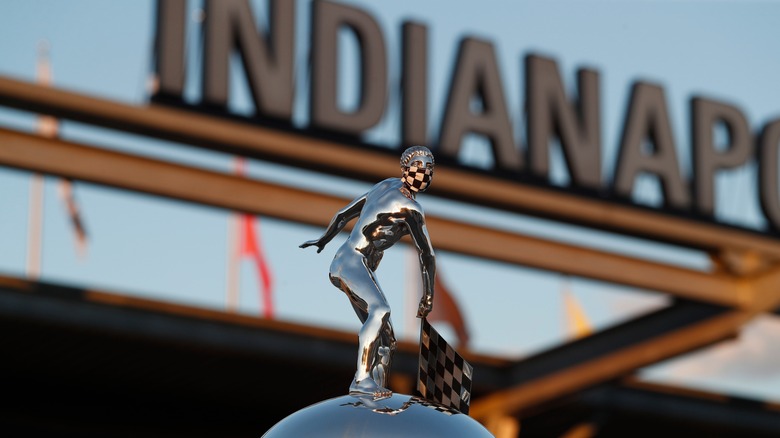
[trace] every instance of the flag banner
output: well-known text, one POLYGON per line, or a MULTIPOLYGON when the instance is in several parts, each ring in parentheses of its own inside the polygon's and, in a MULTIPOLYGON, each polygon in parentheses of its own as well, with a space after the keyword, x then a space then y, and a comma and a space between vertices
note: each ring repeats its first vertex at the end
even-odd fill
POLYGON ((584 310, 576 298, 571 291, 570 287, 566 285, 563 290, 563 298, 565 309, 567 331, 572 339, 577 339, 588 336, 592 333, 592 329, 584 310))
POLYGON ((242 218, 242 233, 243 241, 241 247, 241 256, 250 257, 254 262, 257 272, 261 290, 261 298, 263 305, 263 316, 270 319, 274 318, 273 299, 272 294, 273 282, 271 270, 267 260, 259 242, 258 235, 255 228, 254 217, 243 213, 242 218))
POLYGON ((461 357, 431 325, 424 317, 421 322, 420 347, 417 390, 424 398, 456 410, 467 415, 469 410, 472 385, 473 367, 461 357))
MULTIPOLYGON (((275 314, 273 303, 273 276, 267 257, 263 251, 259 233, 256 226, 260 221, 253 216, 243 213, 236 213, 230 221, 228 238, 231 242, 228 258, 227 301, 227 309, 234 311, 238 310, 240 283, 240 260, 247 257, 254 263, 257 273, 260 291, 260 297, 262 304, 262 313, 265 318, 273 319, 275 314)), ((236 175, 245 176, 246 159, 237 156, 234 163, 236 175)))
MULTIPOLYGON (((454 332, 457 347, 461 349, 469 347, 470 336, 465 318, 455 297, 443 279, 441 266, 437 263, 437 271, 435 275, 434 288, 433 308, 426 318, 432 322, 440 322, 448 324, 454 332)), ((408 256, 406 282, 408 301, 412 307, 410 315, 416 314, 417 306, 423 294, 422 279, 420 274, 417 250, 409 249, 408 256)), ((415 318, 411 318, 409 322, 409 332, 416 330, 415 318)))
POLYGON ((82 257, 86 256, 87 244, 87 234, 78 204, 76 201, 71 180, 67 179, 61 179, 59 186, 59 194, 64 204, 73 230, 75 235, 78 254, 82 257))
POLYGON ((448 323, 454 331, 457 338, 459 348, 468 348, 470 339, 470 335, 466 325, 465 320, 453 295, 450 291, 439 272, 435 274, 435 288, 433 308, 427 318, 431 321, 440 321, 448 323))

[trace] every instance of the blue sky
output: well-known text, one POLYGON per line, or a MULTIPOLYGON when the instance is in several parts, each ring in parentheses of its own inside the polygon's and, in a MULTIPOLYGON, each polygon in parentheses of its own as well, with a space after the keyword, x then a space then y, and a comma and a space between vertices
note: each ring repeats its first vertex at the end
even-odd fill
MULTIPOLYGON (((400 28, 402 21, 410 18, 430 26, 430 132, 436 135, 459 38, 467 35, 489 40, 495 45, 516 138, 522 139, 523 57, 531 52, 555 58, 568 89, 572 88, 577 67, 597 68, 601 76, 603 164, 605 180, 610 180, 631 84, 640 79, 663 85, 683 172, 690 176, 688 100, 698 94, 738 105, 754 131, 780 114, 780 58, 776 49, 780 3, 744 1, 555 1, 482 2, 442 1, 346 2, 365 9, 379 21, 389 48, 390 81, 398 81, 400 28)), ((90 238, 88 258, 76 258, 72 234, 52 177, 47 179, 42 279, 103 288, 124 293, 217 308, 224 308, 228 212, 86 184, 75 184, 90 238)), ((0 22, 0 75, 34 81, 38 43, 49 41, 54 86, 137 105, 146 105, 152 57, 154 1, 50 1, 36 0, 4 4, 0 22)), ((596 327, 604 327, 666 303, 665 297, 606 284, 438 252, 438 266, 462 304, 478 351, 515 357, 526 355, 566 339, 561 292, 567 283, 596 327)), ((298 243, 318 236, 323 230, 261 217, 262 240, 275 274, 277 307, 280 318, 353 330, 359 325, 345 298, 327 282, 327 269, 338 241, 319 254, 298 249, 298 243)), ((650 378, 780 400, 780 358, 767 339, 780 333, 776 318, 764 318, 750 326, 737 344, 645 372, 650 378)), ((700 253, 421 196, 425 211, 701 269, 707 268, 707 258, 700 253)), ((60 134, 67 139, 223 171, 231 171, 233 157, 64 121, 60 134)), ((30 173, 0 167, 0 272, 24 275, 30 173)), ((754 186, 753 164, 719 176, 717 217, 722 221, 759 229, 765 227, 754 186)), ((350 197, 360 194, 369 186, 252 160, 248 173, 252 178, 276 180, 350 197)), ((401 337, 410 335, 404 290, 408 253, 398 247, 387 254, 378 274, 394 310, 393 319, 401 337)), ((308 28, 310 1, 297 2, 298 45, 296 123, 306 125, 308 28)), ((188 97, 198 99, 197 1, 191 1, 188 97)), ((242 268, 242 313, 257 314, 259 307, 255 274, 248 262, 242 268)), ((391 104, 384 120, 366 136, 369 141, 392 145, 397 139, 398 114, 391 104)), ((234 70, 230 106, 237 114, 252 111, 245 84, 234 70)), ((484 140, 469 137, 462 159, 479 167, 490 163, 484 140)), ((27 113, 0 109, 0 126, 32 130, 36 119, 27 113)), ((656 205, 661 201, 655 180, 641 178, 634 191, 635 202, 656 205)), ((566 182, 560 156, 555 156, 553 181, 566 182)), ((265 1, 254 1, 256 19, 266 20, 265 1)), ((354 94, 348 74, 342 80, 347 100, 354 94)))

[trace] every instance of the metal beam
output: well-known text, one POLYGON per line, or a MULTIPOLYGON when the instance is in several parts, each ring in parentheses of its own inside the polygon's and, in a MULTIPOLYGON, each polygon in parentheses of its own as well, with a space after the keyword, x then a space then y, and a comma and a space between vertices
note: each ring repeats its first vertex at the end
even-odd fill
MULTIPOLYGON (((181 165, 8 130, 0 129, 0 164, 32 171, 51 174, 155 195, 325 227, 334 213, 351 200, 181 165)), ((431 215, 427 219, 429 230, 437 248, 506 263, 515 264, 667 293, 680 297, 731 306, 742 306, 746 300, 737 278, 724 273, 707 273, 544 240, 443 218, 431 215)))
POLYGON ((639 368, 709 345, 736 335, 740 327, 761 313, 774 310, 780 305, 780 269, 745 280, 739 287, 746 300, 743 309, 737 310, 697 303, 682 303, 585 338, 526 359, 513 366, 514 386, 474 401, 469 411, 476 418, 488 417, 498 412, 514 413, 523 411, 627 374, 639 368))
POLYGON ((689 302, 674 305, 609 329, 525 359, 512 366, 512 386, 471 402, 470 414, 478 419, 500 412, 508 414, 524 413, 539 406, 595 385, 624 375, 636 369, 695 349, 734 336, 739 326, 746 320, 732 314, 727 308, 689 302))
MULTIPOLYGON (((92 97, 7 78, 0 78, 0 102, 6 106, 53 115, 59 117, 226 152, 235 153, 342 175, 347 173, 353 177, 376 181, 398 172, 397 152, 371 146, 357 147, 315 137, 291 130, 272 129, 169 107, 154 105, 140 107, 92 97)), ((549 187, 535 186, 499 178, 456 166, 437 166, 436 182, 432 187, 431 194, 467 202, 521 212, 707 250, 730 248, 755 251, 775 259, 780 259, 780 241, 773 236, 738 228, 666 214, 649 209, 572 194, 549 187)))
POLYGON ((780 414, 775 406, 760 399, 749 399, 673 386, 637 381, 632 377, 603 384, 561 401, 550 407, 522 418, 522 437, 561 437, 578 436, 573 432, 584 429, 593 431, 599 437, 625 437, 632 436, 653 437, 669 435, 676 436, 702 436, 767 438, 780 436, 780 414))
MULTIPOLYGON (((0 129, 0 164, 178 199, 322 226, 328 224, 331 214, 350 200, 150 159, 0 129)), ((771 298, 755 292, 771 289, 779 274, 771 272, 756 280, 758 286, 748 290, 741 281, 723 274, 708 274, 557 243, 430 216, 429 228, 437 247, 498 261, 518 264, 670 293, 675 295, 733 306, 754 306, 759 302, 767 309, 773 308, 771 298)), ((740 325, 751 317, 738 313, 669 332, 670 324, 693 321, 690 306, 707 314, 715 307, 691 304, 680 313, 679 308, 661 311, 661 317, 632 323, 632 327, 643 327, 627 331, 633 347, 614 342, 624 334, 609 331, 584 339, 579 351, 589 353, 583 357, 567 352, 557 359, 525 362, 514 367, 515 383, 529 382, 519 390, 512 390, 475 402, 476 412, 496 398, 504 408, 547 400, 648 364, 733 335, 740 325), (527 375, 529 369, 544 372, 527 375)))
MULTIPOLYGON (((150 414, 168 425, 179 426, 170 415, 158 415, 167 406, 187 406, 175 420, 187 417, 187 422, 210 428, 190 436, 212 436, 224 432, 224 425, 250 417, 240 435, 257 432, 259 418, 270 425, 299 408, 343 392, 354 369, 355 334, 127 296, 99 290, 75 288, 0 276, 0 328, 15 335, 2 337, 3 350, 9 352, 0 365, 0 369, 14 379, 4 381, 4 392, 15 401, 1 423, 6 429, 10 418, 37 418, 41 424, 69 421, 82 427, 98 423, 114 432, 114 424, 127 420, 136 426, 149 426, 150 414), (109 410, 132 413, 131 417, 109 415, 102 420, 93 403, 104 401, 107 396, 116 398, 109 410), (35 398, 39 392, 49 390, 52 394, 43 402, 35 398), (74 403, 91 397, 91 410, 74 403), (200 422, 200 412, 209 413, 208 422, 200 422), (224 421, 225 409, 237 414, 224 421), (213 425, 218 418, 225 424, 213 425)), ((737 400, 716 394, 702 395, 647 383, 624 382, 588 390, 572 401, 609 414, 605 425, 611 427, 614 421, 637 421, 637 412, 646 422, 679 420, 691 424, 712 423, 740 431, 778 434, 777 406, 757 401, 737 400)), ((483 356, 469 356, 478 374, 482 393, 506 385, 508 360, 483 356)), ((398 355, 402 362, 416 361, 417 343, 402 342, 398 355)), ((532 436, 548 436, 547 430, 533 428, 532 419, 522 425, 532 436)), ((557 406, 543 415, 554 416, 560 425, 566 406, 557 406)), ((394 371, 410 374, 416 367, 407 367, 394 371)), ((29 431, 31 424, 28 419, 19 429, 29 431)))
POLYGON ((633 419, 643 418, 647 421, 659 421, 669 426, 675 424, 697 427, 708 425, 710 429, 722 432, 724 436, 778 436, 780 432, 780 415, 769 404, 756 400, 750 400, 718 394, 644 382, 628 379, 591 389, 579 396, 575 402, 580 402, 598 411, 607 411, 616 416, 624 414, 633 419))
MULTIPOLYGON (((191 344, 203 349, 230 351, 234 354, 246 354, 265 357, 306 368, 332 367, 345 371, 348 377, 354 370, 354 362, 357 340, 355 333, 321 327, 274 320, 246 315, 124 295, 109 291, 83 288, 28 280, 0 275, 0 322, 42 324, 48 327, 57 326, 80 332, 85 339, 94 334, 147 340, 156 343, 191 344)), ((481 372, 478 391, 489 391, 501 386, 505 375, 502 371, 509 363, 507 359, 465 352, 465 357, 481 372)), ((393 371, 411 376, 417 372, 419 347, 417 342, 399 341, 393 371)), ((90 355, 98 355, 102 351, 94 350, 90 355)))
MULTIPOLYGON (((562 361, 545 359, 535 365, 530 361, 513 366, 517 386, 476 401, 472 410, 476 416, 505 409, 512 412, 542 403, 626 373, 637 368, 734 335, 739 327, 759 312, 777 307, 778 297, 773 292, 780 289, 780 272, 769 272, 749 282, 723 274, 709 274, 551 242, 431 216, 428 220, 431 233, 439 248, 478 256, 509 263, 515 263, 675 294, 726 305, 747 307, 745 311, 727 311, 723 308, 696 304, 676 317, 678 309, 663 311, 657 322, 639 321, 628 344, 610 341, 610 337, 628 339, 611 330, 583 340, 578 354, 562 361), (702 311, 706 317, 713 308, 716 315, 693 324, 692 315, 702 311), (529 369, 543 372, 528 374, 529 369), (690 325, 680 327, 680 320, 690 325)), ((322 226, 326 225, 332 213, 349 200, 156 160, 0 129, 0 164, 73 178, 146 193, 322 226)))

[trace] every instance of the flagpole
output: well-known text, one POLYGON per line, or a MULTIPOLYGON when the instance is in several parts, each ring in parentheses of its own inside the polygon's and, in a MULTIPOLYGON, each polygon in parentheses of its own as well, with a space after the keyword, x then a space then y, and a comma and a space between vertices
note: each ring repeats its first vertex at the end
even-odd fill
POLYGON ((27 264, 26 268, 27 276, 30 280, 37 280, 40 275, 42 244, 42 239, 41 239, 43 223, 42 219, 44 206, 44 179, 43 175, 35 173, 32 177, 30 192, 30 201, 28 223, 28 243, 27 264))
POLYGON ((231 312, 237 312, 239 306, 240 294, 239 290, 240 286, 240 261, 238 257, 238 226, 239 219, 237 214, 232 213, 228 219, 228 243, 226 287, 226 309, 231 312))
MULTIPOLYGON (((34 173, 31 180, 29 214, 28 219, 28 241, 27 264, 26 268, 28 278, 34 280, 39 278, 41 269, 42 237, 45 183, 43 174, 34 173)), ((47 40, 41 40, 38 47, 38 58, 36 68, 37 81, 42 84, 49 85, 51 81, 51 71, 49 61, 49 46, 47 40)), ((37 134, 51 138, 56 135, 56 120, 46 116, 39 116, 36 128, 37 134)))
MULTIPOLYGON (((228 230, 227 235, 228 243, 226 286, 226 309, 231 312, 237 312, 239 307, 240 299, 240 262, 239 251, 240 215, 236 212, 232 212, 228 220, 228 230)), ((244 163, 242 158, 236 157, 234 161, 234 170, 237 175, 243 175, 243 171, 244 163)))

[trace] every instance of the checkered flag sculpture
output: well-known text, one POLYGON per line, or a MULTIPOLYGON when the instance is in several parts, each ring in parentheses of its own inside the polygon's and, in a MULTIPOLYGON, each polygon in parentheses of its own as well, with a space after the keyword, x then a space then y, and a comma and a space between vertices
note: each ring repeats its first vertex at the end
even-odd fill
POLYGON ((424 398, 456 410, 464 414, 468 415, 471 393, 473 369, 439 334, 424 317, 421 324, 420 348, 417 390, 424 398))

